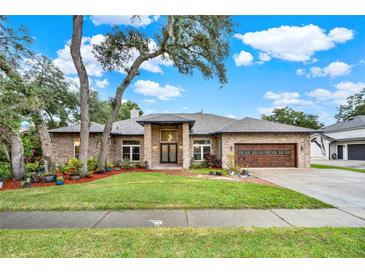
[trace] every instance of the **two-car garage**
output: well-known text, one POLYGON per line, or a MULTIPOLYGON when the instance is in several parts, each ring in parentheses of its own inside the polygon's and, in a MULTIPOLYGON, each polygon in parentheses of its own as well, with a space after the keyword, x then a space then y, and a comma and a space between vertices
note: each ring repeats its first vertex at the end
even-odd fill
POLYGON ((273 143, 269 144, 263 144, 235 144, 235 161, 238 166, 243 167, 297 167, 296 160, 296 144, 277 144, 273 143))

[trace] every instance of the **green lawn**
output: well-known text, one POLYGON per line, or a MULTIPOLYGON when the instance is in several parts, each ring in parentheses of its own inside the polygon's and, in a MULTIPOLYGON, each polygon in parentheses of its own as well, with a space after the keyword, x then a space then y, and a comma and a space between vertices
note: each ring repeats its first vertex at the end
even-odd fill
POLYGON ((348 167, 334 166, 330 165, 316 164, 311 164, 312 169, 313 168, 326 169, 337 169, 351 171, 356 172, 365 173, 365 169, 361 169, 348 167))
POLYGON ((199 228, 139 228, 137 229, 60 229, 38 230, 2 230, 0 234, 0 257, 147 257, 365 257, 365 228, 264 228, 231 228, 227 229, 199 228))
POLYGON ((227 174, 226 170, 222 169, 203 168, 198 168, 200 169, 192 169, 188 170, 192 173, 197 174, 203 174, 208 175, 210 171, 218 172, 222 172, 223 175, 227 175, 227 174))
POLYGON ((0 211, 33 210, 94 210, 125 209, 184 208, 188 209, 198 208, 311 208, 332 207, 312 198, 288 189, 272 186, 260 185, 252 183, 241 183, 182 176, 174 176, 161 173, 129 172, 102 179, 89 183, 28 189, 0 191, 0 211))

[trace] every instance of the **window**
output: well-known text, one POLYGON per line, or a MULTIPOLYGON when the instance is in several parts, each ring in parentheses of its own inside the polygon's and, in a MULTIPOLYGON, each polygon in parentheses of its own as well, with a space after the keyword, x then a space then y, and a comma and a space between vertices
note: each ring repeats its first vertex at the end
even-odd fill
POLYGON ((160 135, 161 142, 177 142, 177 130, 175 129, 161 129, 161 137, 160 135))
POLYGON ((199 161, 203 161, 206 157, 209 153, 210 155, 211 145, 210 140, 197 140, 193 142, 193 152, 194 160, 199 161))
POLYGON ((122 152, 122 159, 128 158, 130 161, 140 161, 140 142, 138 141, 123 141, 122 152))
POLYGON ((80 138, 74 138, 74 157, 78 159, 79 159, 80 147, 80 138))

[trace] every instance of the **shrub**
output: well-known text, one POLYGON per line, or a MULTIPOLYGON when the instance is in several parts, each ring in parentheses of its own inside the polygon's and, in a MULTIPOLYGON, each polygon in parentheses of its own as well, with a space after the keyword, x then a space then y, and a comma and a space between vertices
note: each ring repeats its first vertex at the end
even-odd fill
POLYGON ((96 159, 90 158, 88 161, 88 170, 89 172, 93 172, 97 170, 98 165, 98 161, 96 159))
POLYGON ((10 164, 8 163, 0 162, 0 178, 6 179, 7 178, 11 177, 11 171, 10 164))
POLYGON ((133 165, 129 158, 124 158, 121 164, 121 167, 124 169, 128 170, 133 167, 133 165))
POLYGON ((221 166, 221 162, 216 156, 212 154, 207 154, 209 155, 206 155, 204 160, 203 162, 203 166, 207 168, 220 168, 221 166))
POLYGON ((70 175, 79 175, 81 172, 82 165, 82 161, 75 158, 72 158, 68 160, 68 161, 65 165, 65 172, 70 175))
POLYGON ((39 168, 39 164, 36 162, 29 162, 31 163, 27 163, 25 167, 26 168, 26 172, 29 174, 35 173, 38 172, 39 168))

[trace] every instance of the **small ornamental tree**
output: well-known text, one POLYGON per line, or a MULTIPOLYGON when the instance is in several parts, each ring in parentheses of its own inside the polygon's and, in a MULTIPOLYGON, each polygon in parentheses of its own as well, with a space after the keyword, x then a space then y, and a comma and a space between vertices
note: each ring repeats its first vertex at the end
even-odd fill
POLYGON ((98 163, 99 170, 104 169, 108 151, 109 139, 113 123, 117 119, 122 102, 123 93, 133 80, 139 73, 139 69, 144 62, 157 57, 170 60, 179 73, 188 75, 192 75, 194 70, 198 70, 202 73, 204 78, 211 78, 216 75, 221 85, 227 83, 226 72, 224 61, 229 53, 229 39, 233 30, 231 19, 227 16, 168 16, 163 18, 164 24, 157 33, 154 34, 155 44, 149 37, 135 29, 131 29, 123 31, 116 27, 114 28, 113 32, 107 34, 105 40, 99 45, 94 45, 94 51, 98 60, 106 70, 117 70, 126 72, 126 76, 117 88, 113 101, 113 108, 106 123, 104 131, 102 135, 101 146, 98 163))

